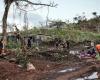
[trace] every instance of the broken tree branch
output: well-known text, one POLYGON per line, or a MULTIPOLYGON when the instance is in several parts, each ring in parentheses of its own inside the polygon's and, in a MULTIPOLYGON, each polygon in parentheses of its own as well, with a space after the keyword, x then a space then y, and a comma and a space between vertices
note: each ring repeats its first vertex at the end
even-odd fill
POLYGON ((21 1, 27 2, 28 3, 32 5, 41 5, 45 6, 56 7, 58 5, 53 3, 55 2, 49 4, 37 3, 32 2, 28 0, 15 0, 16 2, 21 1))
POLYGON ((25 40, 24 39, 20 33, 20 30, 16 27, 18 26, 14 26, 16 30, 17 34, 19 37, 21 44, 22 51, 24 51, 25 53, 26 49, 25 40))

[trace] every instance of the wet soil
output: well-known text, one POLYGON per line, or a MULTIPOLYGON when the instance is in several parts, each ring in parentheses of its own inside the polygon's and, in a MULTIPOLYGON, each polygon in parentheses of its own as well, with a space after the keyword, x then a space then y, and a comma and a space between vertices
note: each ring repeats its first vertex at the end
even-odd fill
MULTIPOLYGON (((27 71, 27 69, 22 67, 19 67, 19 63, 17 62, 16 61, 16 55, 15 51, 10 50, 6 50, 6 55, 4 56, 0 56, 0 80, 57 80, 56 78, 60 76, 62 76, 69 72, 71 69, 67 72, 66 69, 70 68, 74 69, 72 68, 79 68, 85 65, 87 65, 86 61, 84 60, 80 60, 77 56, 69 54, 67 52, 62 54, 61 51, 59 54, 58 52, 54 53, 46 52, 45 54, 45 52, 37 54, 28 55, 28 57, 30 61, 34 66, 37 69, 33 70, 27 71), (57 55, 58 55, 60 56, 57 57, 57 55), (62 71, 64 70, 65 72, 62 71), (67 53, 67 57, 66 55, 67 53), (56 57, 55 55, 56 54, 56 57)), ((62 80, 67 80, 65 79, 59 79, 62 80)))

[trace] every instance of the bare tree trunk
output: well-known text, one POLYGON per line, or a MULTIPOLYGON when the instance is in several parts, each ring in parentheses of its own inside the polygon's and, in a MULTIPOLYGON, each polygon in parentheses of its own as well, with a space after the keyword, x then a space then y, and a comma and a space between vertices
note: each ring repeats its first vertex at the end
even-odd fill
POLYGON ((23 37, 20 33, 19 29, 18 29, 16 25, 15 27, 17 34, 19 37, 21 44, 21 48, 23 52, 26 52, 26 46, 25 41, 23 37))
POLYGON ((3 42, 3 52, 5 49, 5 47, 7 43, 7 18, 9 10, 11 3, 7 3, 9 4, 6 4, 4 13, 2 21, 2 30, 3 42))

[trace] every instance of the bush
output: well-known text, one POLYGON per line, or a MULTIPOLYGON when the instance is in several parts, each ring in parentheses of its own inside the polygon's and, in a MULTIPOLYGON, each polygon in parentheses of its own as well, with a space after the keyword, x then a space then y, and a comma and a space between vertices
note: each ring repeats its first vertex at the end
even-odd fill
POLYGON ((6 47, 9 49, 18 48, 22 45, 21 44, 17 42, 17 43, 13 41, 10 40, 7 45, 6 47))
POLYGON ((25 68, 27 67, 27 63, 29 62, 29 59, 26 53, 21 51, 22 50, 18 49, 16 51, 16 55, 17 63, 21 65, 25 68))

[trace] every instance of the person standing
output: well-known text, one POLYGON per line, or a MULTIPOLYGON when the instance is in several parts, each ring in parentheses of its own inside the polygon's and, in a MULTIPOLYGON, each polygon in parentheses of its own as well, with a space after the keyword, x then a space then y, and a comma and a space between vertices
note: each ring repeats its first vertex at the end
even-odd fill
POLYGON ((32 39, 28 38, 28 45, 27 43, 29 49, 30 47, 31 49, 31 40, 32 39))
POLYGON ((3 39, 1 39, 0 42, 0 55, 2 53, 3 47, 3 39))
POLYGON ((96 47, 97 52, 96 57, 97 60, 100 60, 100 44, 97 44, 96 47))

